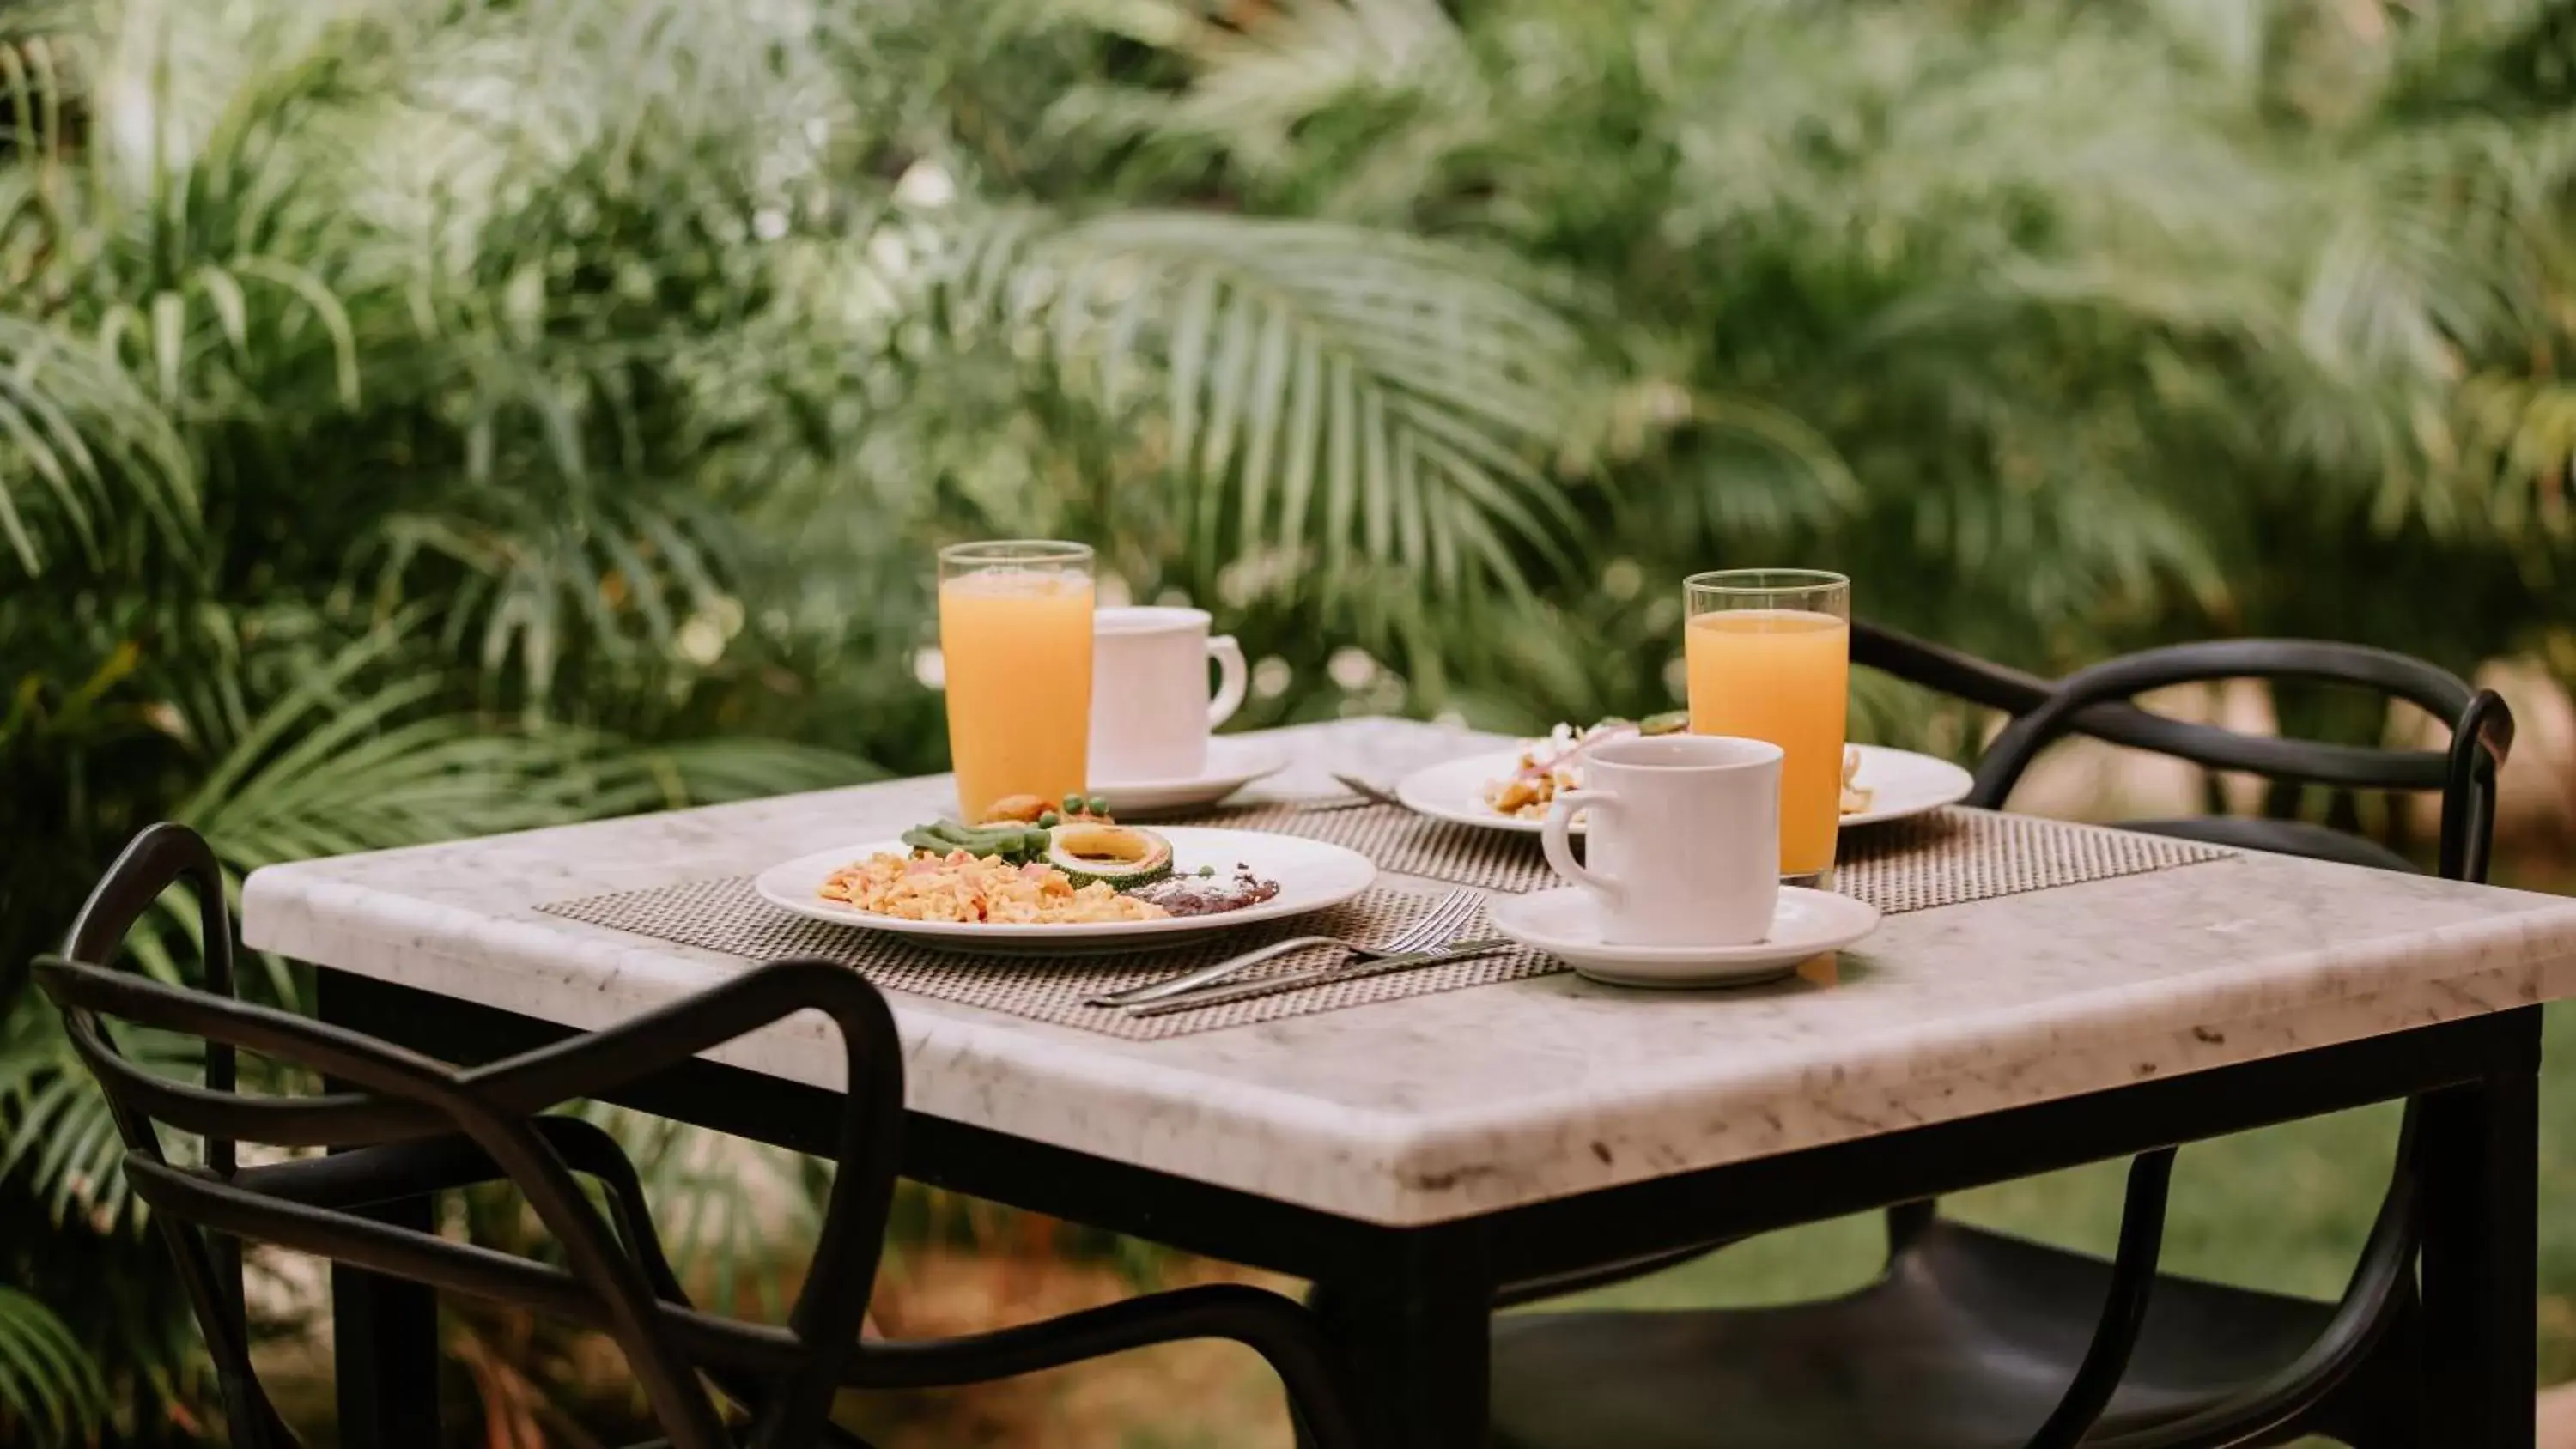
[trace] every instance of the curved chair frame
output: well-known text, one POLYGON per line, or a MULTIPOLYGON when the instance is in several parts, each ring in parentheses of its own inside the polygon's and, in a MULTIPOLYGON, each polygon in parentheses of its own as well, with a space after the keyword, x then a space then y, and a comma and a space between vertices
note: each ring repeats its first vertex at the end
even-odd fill
MULTIPOLYGON (((2109 662, 2055 683, 1855 620, 1853 661, 2014 716, 1982 761, 1968 804, 1999 809, 2032 760, 2057 738, 2078 733, 2224 770, 2345 788, 2443 791, 2442 873, 2462 880, 2484 878, 2493 819, 2496 768, 2513 740, 2513 720, 2500 699, 2427 664, 2375 649, 2291 641, 2227 641, 2152 651, 2109 662), (2453 726, 2453 742, 2445 751, 2404 751, 2265 738, 2159 716, 2134 705, 2133 696, 2165 685, 2245 677, 2318 679, 2372 688, 2419 704, 2453 726)), ((2090 1435, 2115 1395, 2138 1343, 2155 1284, 2176 1146, 2141 1155, 2131 1163, 2120 1236, 2093 1334, 2055 1407, 2027 1443, 2027 1449, 2210 1449, 2262 1440, 2306 1421, 2392 1335, 2406 1332, 2412 1312, 2421 1179, 2416 1108, 2410 1103, 2390 1184, 2357 1267, 2323 1330, 2291 1363, 2237 1394, 2159 1424, 2114 1435, 2090 1435)), ((1729 1245, 1719 1241, 1511 1287, 1495 1300, 1501 1308, 1616 1282, 1682 1263, 1729 1245)), ((2233 821, 2224 843, 2309 853, 2320 843, 2289 821, 2233 821)), ((1888 1210, 1890 1257, 1905 1253, 1934 1222, 1934 1204, 1920 1201, 1888 1210)), ((2200 822, 2181 820, 2152 828, 2189 836, 2200 822)))
MULTIPOLYGON (((2319 666, 2346 659, 2367 675, 2317 674, 2304 667, 2240 669, 2233 665, 2165 678, 2164 683, 2208 682, 2231 678, 2320 678, 2369 686, 2382 677, 2402 683, 2377 686, 2457 725, 2477 691, 2445 671, 2406 656, 2366 647, 2308 641, 2233 640, 2175 646, 2116 659, 2057 683, 1886 628, 1855 619, 1852 626, 1851 662, 2019 718, 2040 710, 2085 674, 2122 669, 2096 682, 2107 687, 2066 708, 2070 732, 2220 770, 2245 772, 2284 782, 2423 792, 2450 790, 2458 750, 2414 751, 2270 738, 2156 715, 2129 702, 2136 695, 2163 684, 2124 684, 2130 665, 2170 669, 2182 654, 2215 663, 2225 651, 2254 659, 2319 666)), ((2496 764, 2507 758, 2516 730, 2509 711, 2486 712, 2473 729, 2496 764)))
POLYGON ((1281 1375, 1306 1442, 1335 1449, 1364 1443, 1338 1368, 1306 1310, 1277 1294, 1230 1284, 1181 1289, 989 1334, 895 1343, 860 1338, 895 1184, 904 1099, 900 1043, 884 1000, 856 973, 817 959, 775 963, 616 1026, 465 1071, 346 1029, 235 999, 230 926, 218 862, 195 832, 165 823, 132 841, 84 907, 61 956, 38 961, 36 980, 64 1013, 74 1046, 107 1092, 133 1187, 153 1211, 215 1358, 233 1442, 248 1449, 287 1449, 295 1443, 251 1372, 236 1241, 264 1241, 456 1293, 508 1303, 605 1331, 619 1343, 675 1449, 728 1449, 736 1443, 700 1374, 750 1412, 744 1445, 788 1449, 839 1436, 827 1416, 838 1389, 945 1386, 1008 1377, 1157 1343, 1217 1337, 1251 1346, 1281 1375), (809 1010, 829 1018, 840 1035, 848 1085, 827 1206, 810 1271, 782 1327, 699 1310, 685 1296, 658 1242, 634 1169, 606 1132, 577 1119, 539 1114, 574 1099, 598 1096, 747 1033, 809 1010), (364 1208, 500 1179, 521 1190, 564 1252, 564 1269, 371 1219, 364 1208), (198 895, 207 990, 181 989, 108 968, 133 923, 170 886, 185 880, 198 895), (108 1019, 199 1037, 207 1045, 202 1088, 147 1073, 116 1050, 108 1019), (293 1099, 239 1093, 236 1054, 243 1050, 318 1072, 352 1089, 293 1099), (336 1155, 241 1169, 238 1143, 335 1149, 336 1155), (185 1169, 167 1158, 156 1125, 204 1138, 204 1166, 185 1169), (604 1185, 607 1217, 581 1192, 576 1173, 604 1185))
MULTIPOLYGON (((2255 639, 2214 641, 2143 651, 2079 671, 2054 685, 1887 630, 1855 624, 1854 660, 2015 715, 1982 757, 1967 804, 1999 810, 2032 762, 2052 743, 2079 733, 2221 769, 2348 788, 2442 792, 2440 874, 2451 879, 2484 881, 2491 853, 2497 771, 2513 740, 2513 718, 2501 698, 2429 664, 2387 651, 2330 642, 2255 639), (2130 702, 2152 689, 2235 679, 2308 680, 2368 688, 2419 705, 2451 726, 2447 751, 2404 751, 2259 737, 2159 717, 2130 702)), ((2387 1194, 2344 1293, 2318 1339, 2293 1362, 2222 1403, 2149 1428, 2089 1441, 2103 1449, 2183 1449, 2245 1442, 2293 1423, 2351 1377, 2373 1349, 2400 1331, 2415 1309, 2413 1265, 2419 1242, 2418 1104, 2409 1102, 2387 1194)), ((2127 1250, 2146 1212, 2160 1234, 2169 1183, 2167 1169, 2141 1179, 2142 1157, 2133 1166, 2110 1307, 2083 1368, 2087 1374, 2133 1295, 2141 1315, 2154 1270, 2151 1256, 2140 1279, 2127 1250)), ((1935 1205, 1922 1201, 1889 1210, 1890 1250, 1899 1253, 1932 1222, 1935 1205)), ((2093 1412, 2108 1403, 2116 1371, 2093 1412)))

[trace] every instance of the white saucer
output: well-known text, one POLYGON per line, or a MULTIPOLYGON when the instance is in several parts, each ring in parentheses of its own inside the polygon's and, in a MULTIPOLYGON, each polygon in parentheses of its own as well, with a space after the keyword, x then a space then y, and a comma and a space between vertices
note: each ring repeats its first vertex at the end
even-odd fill
POLYGON ((1288 761, 1284 750, 1274 742, 1222 736, 1209 738, 1206 765, 1195 777, 1124 782, 1093 780, 1086 786, 1090 793, 1105 798, 1112 816, 1149 819, 1155 816, 1215 804, 1248 784, 1281 770, 1288 761))
POLYGON ((1495 931, 1525 946, 1556 956, 1586 978, 1619 985, 1664 988, 1752 984, 1786 977, 1810 957, 1847 946, 1867 936, 1881 920, 1878 908, 1837 893, 1783 886, 1771 931, 1760 943, 1731 946, 1642 947, 1606 944, 1601 938, 1598 898, 1587 888, 1568 887, 1490 900, 1487 913, 1495 931))

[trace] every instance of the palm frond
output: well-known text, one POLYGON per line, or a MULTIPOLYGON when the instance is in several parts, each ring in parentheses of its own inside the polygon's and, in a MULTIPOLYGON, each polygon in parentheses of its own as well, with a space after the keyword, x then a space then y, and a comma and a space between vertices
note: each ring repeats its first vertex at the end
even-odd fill
POLYGON ((244 872, 275 862, 516 830, 639 809, 657 800, 651 775, 613 739, 575 729, 513 732, 435 708, 444 682, 434 674, 375 681, 417 644, 408 628, 385 627, 344 646, 264 711, 172 817, 203 831, 230 868, 244 872))
POLYGON ((0 311, 0 531, 24 573, 40 574, 56 552, 72 552, 93 568, 106 560, 115 517, 129 512, 146 525, 160 557, 185 558, 198 544, 196 470, 169 419, 116 368, 45 327, 0 311))
POLYGON ((1151 459, 1180 482, 1181 535, 1203 556, 1311 547, 1328 582, 1362 564, 1403 566, 1450 595, 1481 584, 1526 587, 1533 561, 1562 565, 1572 514, 1550 467, 1561 453, 1582 447, 1597 384, 1574 326, 1509 264, 1481 251, 1326 223, 1135 213, 1005 231, 989 244, 965 249, 949 283, 964 315, 1010 329, 1016 347, 1042 347, 1055 379, 1119 417, 1159 392, 1151 459))
POLYGON ((14 1289, 0 1288, 0 1429, 14 1423, 30 1431, 38 1443, 69 1443, 91 1434, 104 1417, 107 1393, 95 1364, 64 1323, 42 1303, 14 1289))
POLYGON ((2542 544, 2564 541, 2571 533, 2570 490, 2576 487, 2576 384, 2555 376, 2533 377, 2486 371, 2464 380, 2459 390, 2456 420, 2457 449, 2444 459, 2452 465, 2434 475, 2414 510, 2439 527, 2476 526, 2508 539, 2530 539, 2542 544))
POLYGON ((627 746, 621 753, 622 764, 653 782, 660 793, 658 803, 674 808, 759 798, 852 785, 883 778, 885 771, 848 752, 781 741, 746 738, 681 741, 627 746))
POLYGON ((743 572, 736 530, 708 504, 675 487, 644 496, 574 480, 541 494, 474 483, 442 493, 435 511, 396 513, 382 523, 374 592, 387 602, 426 597, 444 604, 440 632, 497 683, 512 674, 535 713, 545 713, 567 662, 593 653, 614 660, 675 657, 679 632, 690 620, 722 612, 731 599, 724 582, 743 572))
MULTIPOLYGON (((20 1185, 40 1198, 55 1224, 73 1223, 97 1233, 122 1231, 139 1222, 143 1206, 133 1198, 120 1170, 125 1148, 103 1093, 95 1085, 52 1009, 24 998, 0 1024, 0 1181, 20 1185)), ((117 1032, 118 1049, 144 1070, 173 1079, 194 1080, 201 1076, 202 1052, 194 1039, 131 1029, 117 1032)))

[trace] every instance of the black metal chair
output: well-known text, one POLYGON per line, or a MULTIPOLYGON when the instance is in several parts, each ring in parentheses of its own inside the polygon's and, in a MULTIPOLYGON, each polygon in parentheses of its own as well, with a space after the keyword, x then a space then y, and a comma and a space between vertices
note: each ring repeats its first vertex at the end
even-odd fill
MULTIPOLYGON (((1947 1221, 1927 1201, 1889 1209, 1889 1264, 1877 1282, 1835 1301, 1746 1310, 1530 1314, 1496 1319, 1494 1380, 1498 1441, 1517 1449, 1616 1443, 1628 1449, 2059 1449, 2191 1449, 2284 1444, 2319 1433, 2363 1449, 2439 1444, 2418 1426, 2415 1260, 2420 1173, 2415 1105, 2408 1105, 2389 1189, 2342 1299, 2331 1304, 2156 1273, 2173 1148, 2136 1159, 2114 1262, 1947 1221)), ((2072 732, 2290 784, 2442 793, 2441 874, 2483 880, 2494 814, 2495 773, 2513 733, 2502 700, 2426 663, 2356 646, 2286 641, 2225 641, 2149 651, 2078 672, 2055 684, 1869 626, 1855 626, 1854 660, 2014 715, 1982 759, 1970 803, 2000 809, 2035 756, 2072 732), (2137 694, 2174 684, 2249 677, 2339 682, 2414 701, 2451 725, 2448 751, 2406 751, 2280 740, 2159 717, 2129 703, 2137 694)), ((2411 868, 2392 852, 2295 819, 2148 821, 2137 827, 2232 845, 2390 868, 2411 868)), ((1631 1276, 1710 1251, 1703 1247, 1599 1274, 1518 1287, 1506 1305, 1631 1276)))
POLYGON ((1023 1374, 1139 1347, 1188 1339, 1233 1339, 1260 1353, 1280 1375, 1306 1440, 1336 1449, 1363 1443, 1350 1403, 1307 1309, 1251 1286, 1211 1285, 1166 1292, 994 1333, 940 1340, 861 1339, 895 1180, 904 1083, 894 1020, 876 990, 850 970, 819 961, 777 962, 610 1029, 467 1070, 346 1030, 234 999, 230 924, 216 858, 193 831, 165 823, 132 842, 85 905, 62 956, 38 961, 35 974, 107 1095, 126 1148, 124 1168, 169 1248, 215 1361, 235 1449, 287 1449, 296 1443, 252 1373, 244 1317, 238 1243, 253 1240, 594 1328, 620 1345, 668 1441, 679 1449, 859 1442, 827 1419, 838 1390, 952 1386, 1023 1374), (822 1013, 839 1028, 849 1083, 826 1212, 808 1275, 783 1326, 753 1323, 692 1306, 665 1257, 633 1166, 605 1131, 548 1109, 615 1088, 804 1010, 822 1013), (562 1251, 562 1268, 371 1219, 368 1208, 505 1179, 524 1195, 562 1251), (180 989, 109 968, 132 924, 172 884, 186 880, 199 897, 207 990, 180 989), (206 1049, 203 1087, 147 1073, 117 1051, 110 1021, 198 1038, 206 1049), (338 1089, 314 1096, 257 1095, 236 1089, 239 1051, 324 1075, 338 1089), (334 1155, 243 1168, 238 1144, 333 1149, 334 1155), (175 1164, 162 1147, 162 1129, 203 1139, 202 1166, 175 1164), (577 1173, 603 1188, 605 1217, 578 1185, 577 1173), (729 1424, 709 1381, 737 1410, 729 1424))

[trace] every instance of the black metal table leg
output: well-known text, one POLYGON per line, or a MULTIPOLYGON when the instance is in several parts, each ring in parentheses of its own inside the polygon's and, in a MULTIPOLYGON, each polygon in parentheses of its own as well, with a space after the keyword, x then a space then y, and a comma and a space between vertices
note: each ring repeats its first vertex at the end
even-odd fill
MULTIPOLYGON (((436 1295, 426 1287, 335 1265, 331 1271, 338 1439, 344 1449, 440 1449, 441 1435, 437 1382, 439 1362, 436 1295)), ((328 1021, 383 1035, 380 1014, 367 1011, 370 982, 324 971, 318 977, 319 1016, 328 1021)), ((425 1230, 432 1228, 433 1204, 425 1199, 392 1206, 373 1214, 390 1222, 425 1230)))
POLYGON ((1317 1282, 1312 1301, 1333 1347, 1344 1356, 1364 1404, 1378 1416, 1388 1449, 1482 1449, 1489 1437, 1490 1319, 1495 1288, 1477 1231, 1465 1225, 1394 1234, 1386 1261, 1375 1269, 1317 1282))
POLYGON ((2425 1417, 2416 1442, 2472 1449, 2531 1449, 2534 1445, 2538 1010, 2516 1013, 2527 1020, 2483 1079, 2428 1095, 2422 1120, 2426 1189, 2421 1276, 2425 1310, 2425 1417))

